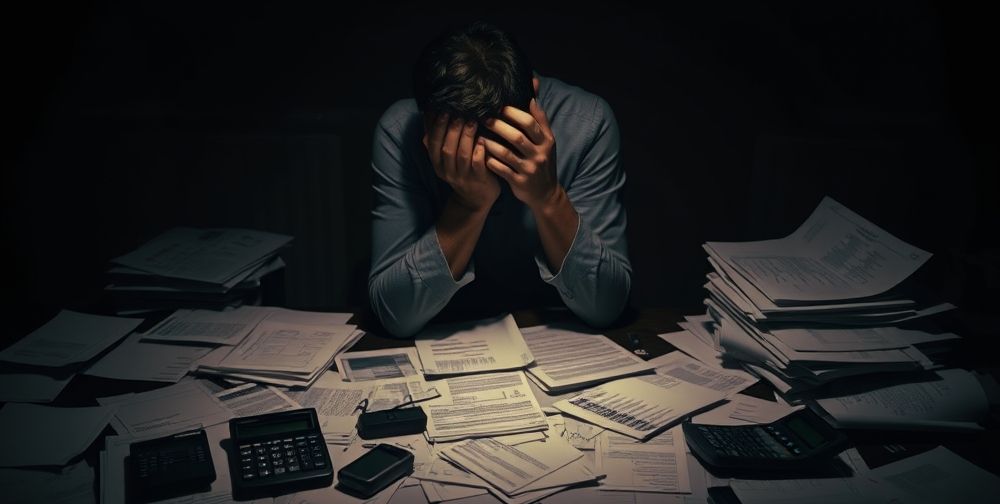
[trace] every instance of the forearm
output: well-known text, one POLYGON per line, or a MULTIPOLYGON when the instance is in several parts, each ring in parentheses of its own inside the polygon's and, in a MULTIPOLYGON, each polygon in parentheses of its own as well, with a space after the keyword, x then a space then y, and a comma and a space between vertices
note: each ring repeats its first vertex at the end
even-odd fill
POLYGON ((550 270, 554 274, 558 274, 574 240, 579 224, 579 217, 577 213, 562 187, 558 185, 551 198, 544 204, 532 209, 536 222, 542 248, 550 270))
POLYGON ((452 196, 447 202, 435 225, 438 240, 452 276, 456 280, 460 278, 466 270, 482 231, 489 209, 471 209, 463 205, 452 196))

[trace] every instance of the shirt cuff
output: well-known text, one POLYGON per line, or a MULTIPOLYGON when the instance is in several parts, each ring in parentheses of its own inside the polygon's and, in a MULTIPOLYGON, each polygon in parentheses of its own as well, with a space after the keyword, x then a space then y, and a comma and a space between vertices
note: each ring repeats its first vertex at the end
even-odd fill
POLYGON ((431 226, 415 244, 412 256, 412 261, 409 265, 411 276, 433 292, 446 292, 453 293, 475 279, 475 272, 474 261, 470 259, 469 264, 462 276, 457 281, 453 278, 450 268, 439 242, 435 226, 431 226))
POLYGON ((576 295, 575 288, 581 279, 587 276, 595 276, 600 262, 600 247, 595 236, 584 224, 580 217, 574 239, 557 273, 553 275, 549 267, 543 250, 536 254, 535 258, 542 280, 548 284, 554 286, 565 299, 573 299, 576 295))

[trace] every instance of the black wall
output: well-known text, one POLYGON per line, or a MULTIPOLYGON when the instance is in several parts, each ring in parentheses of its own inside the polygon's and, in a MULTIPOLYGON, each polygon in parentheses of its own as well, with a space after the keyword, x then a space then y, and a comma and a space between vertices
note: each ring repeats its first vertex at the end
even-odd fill
POLYGON ((996 101, 997 78, 987 72, 995 61, 996 33, 985 14, 952 6, 899 1, 822 4, 728 2, 696 7, 534 7, 503 14, 493 2, 472 12, 442 5, 297 6, 237 3, 96 2, 61 9, 25 5, 7 15, 7 100, 13 147, 5 150, 3 224, 10 280, 5 290, 17 307, 60 306, 98 289, 106 261, 173 225, 244 225, 299 233, 289 270, 292 305, 315 308, 364 305, 368 258, 369 154, 371 131, 381 112, 396 99, 409 96, 409 68, 422 44, 447 25, 483 18, 510 29, 532 57, 537 70, 601 94, 618 114, 626 162, 630 246, 635 273, 633 304, 700 311, 701 285, 707 266, 699 245, 705 240, 749 240, 782 236, 795 228, 824 195, 830 195, 900 237, 936 254, 922 274, 944 297, 984 315, 998 292, 996 101))

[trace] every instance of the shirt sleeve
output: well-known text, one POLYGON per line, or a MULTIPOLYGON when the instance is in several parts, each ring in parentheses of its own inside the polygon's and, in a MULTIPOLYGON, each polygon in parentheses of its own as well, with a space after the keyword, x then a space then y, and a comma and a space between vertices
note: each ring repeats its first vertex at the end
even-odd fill
POLYGON ((402 125, 387 112, 378 125, 374 136, 372 159, 374 198, 372 221, 372 261, 369 277, 369 298, 373 310, 387 331, 398 337, 411 337, 445 307, 453 295, 462 287, 474 279, 474 266, 471 262, 467 270, 458 281, 454 279, 437 238, 430 195, 419 179, 417 167, 408 162, 402 141, 402 125))
POLYGON ((592 125, 592 144, 582 159, 577 176, 567 185, 567 195, 579 215, 579 224, 572 244, 557 274, 552 274, 542 253, 536 254, 536 261, 543 280, 556 288, 567 307, 588 324, 597 327, 604 327, 611 324, 619 317, 627 302, 631 285, 631 270, 625 233, 627 217, 622 201, 625 174, 621 164, 618 126, 610 107, 603 99, 597 97, 592 125))

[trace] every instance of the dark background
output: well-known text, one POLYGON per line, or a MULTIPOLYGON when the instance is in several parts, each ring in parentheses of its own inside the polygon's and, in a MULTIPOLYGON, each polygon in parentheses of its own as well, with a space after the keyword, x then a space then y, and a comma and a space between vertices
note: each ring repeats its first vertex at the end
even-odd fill
POLYGON ((961 315, 975 330, 992 331, 991 306, 999 301, 997 171, 996 29, 989 15, 946 2, 712 3, 700 7, 520 6, 503 13, 499 2, 476 2, 472 10, 438 4, 387 5, 215 3, 79 1, 66 6, 22 5, 6 12, 4 26, 6 120, 13 146, 4 150, 3 230, 8 272, 3 290, 16 313, 71 304, 100 290, 107 261, 174 225, 251 227, 296 235, 295 246, 288 254, 287 297, 289 306, 316 309, 365 307, 369 255, 370 143, 375 122, 392 101, 410 96, 409 69, 420 47, 446 26, 483 18, 511 31, 531 57, 537 71, 602 95, 617 113, 625 156, 634 307, 667 306, 689 314, 700 311, 706 262, 700 244, 707 240, 756 240, 789 234, 827 194, 903 239, 936 254, 920 273, 919 281, 962 308, 961 315))

